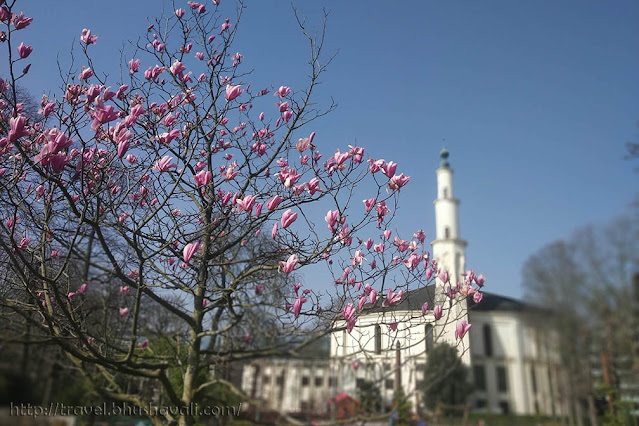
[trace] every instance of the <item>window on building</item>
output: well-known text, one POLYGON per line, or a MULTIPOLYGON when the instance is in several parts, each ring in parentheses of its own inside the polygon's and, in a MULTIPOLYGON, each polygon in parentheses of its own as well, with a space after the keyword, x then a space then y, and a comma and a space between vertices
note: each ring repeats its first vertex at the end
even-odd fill
POLYGON ((301 401, 300 406, 301 411, 308 411, 310 409, 310 405, 308 401, 301 401))
POLYGON ((263 384, 269 384, 270 382, 270 376, 268 375, 264 375, 263 378, 263 384))
POLYGON ((320 387, 323 386, 323 377, 315 377, 315 385, 316 387, 320 387))
POLYGON ((443 192, 443 198, 448 198, 448 188, 446 187, 444 187, 443 192))
POLYGON ((477 390, 480 390, 485 391, 486 389, 486 380, 485 369, 483 365, 476 365, 474 366, 473 367, 473 371, 475 386, 477 390))
POLYGON ((337 385, 337 377, 333 376, 330 376, 328 381, 329 387, 336 387, 337 385))
POLYGON ((394 379, 386 379, 385 382, 385 389, 393 389, 394 387, 394 379))
POLYGON ((364 379, 360 378, 357 378, 356 381, 356 387, 357 389, 361 389, 364 383, 364 379))
POLYGON ((449 239, 450 237, 450 231, 449 227, 445 227, 445 239, 449 239))
POLYGON ((284 382, 284 376, 282 375, 280 375, 276 377, 276 384, 279 386, 283 386, 284 382))
POLYGON ((310 382, 310 380, 308 376, 303 376, 302 379, 302 383, 301 381, 302 386, 308 386, 310 382))
POLYGON ((426 353, 430 352, 434 345, 434 336, 433 327, 430 323, 425 326, 425 347, 426 353))
POLYGON ((485 409, 487 405, 487 401, 483 399, 477 399, 475 402, 475 408, 479 410, 484 409, 485 409))
POLYGON ((346 330, 343 330, 342 335, 342 351, 343 355, 346 355, 347 353, 347 334, 346 330))
POLYGON ((507 377, 506 368, 503 366, 499 366, 496 368, 498 391, 503 392, 508 392, 507 377))
POLYGON ((499 404, 501 411, 503 415, 507 415, 510 414, 509 403, 506 401, 501 401, 499 404))
POLYGON ((485 356, 489 357, 493 356, 493 355, 492 332, 490 327, 487 323, 483 327, 483 334, 484 346, 485 356))
POLYGON ((374 340, 375 338, 375 351, 376 355, 381 353, 382 341, 381 327, 379 325, 375 325, 374 340))
POLYGON ((531 381, 532 389, 533 393, 537 393, 537 383, 535 371, 534 366, 531 366, 530 369, 531 381))

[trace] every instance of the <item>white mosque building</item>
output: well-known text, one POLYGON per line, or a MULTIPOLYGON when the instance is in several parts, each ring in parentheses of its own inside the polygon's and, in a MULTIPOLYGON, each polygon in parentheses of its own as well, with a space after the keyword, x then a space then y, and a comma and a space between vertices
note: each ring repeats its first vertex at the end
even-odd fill
MULTIPOLYGON (((327 401, 339 394, 357 395, 358 382, 371 379, 379 386, 385 407, 390 407, 395 389, 399 384, 411 399, 414 407, 421 407, 423 371, 431 349, 440 342, 447 342, 455 345, 463 363, 470 368, 474 391, 468 401, 471 410, 520 415, 566 416, 568 412, 567 391, 553 331, 545 328, 539 318, 548 313, 517 300, 485 292, 482 301, 477 304, 460 299, 446 309, 440 321, 435 321, 432 314, 422 315, 421 308, 425 301, 431 306, 444 303, 441 299, 443 283, 438 278, 435 284, 406 293, 401 302, 392 307, 381 307, 381 301, 358 317, 357 325, 350 334, 341 329, 330 334, 330 358, 318 360, 293 360, 269 359, 257 360, 244 368, 242 387, 252 397, 262 399, 267 407, 291 413, 313 412, 320 413, 327 410, 327 401), (473 325, 461 341, 455 339, 455 324, 462 319, 473 325), (385 325, 396 321, 399 327, 394 332, 385 325)), ((434 202, 436 217, 436 239, 431 242, 433 257, 440 267, 448 271, 451 282, 463 281, 466 242, 461 237, 459 222, 459 200, 454 197, 453 172, 448 161, 449 154, 445 149, 440 153, 441 163, 437 171, 437 197, 434 202)))

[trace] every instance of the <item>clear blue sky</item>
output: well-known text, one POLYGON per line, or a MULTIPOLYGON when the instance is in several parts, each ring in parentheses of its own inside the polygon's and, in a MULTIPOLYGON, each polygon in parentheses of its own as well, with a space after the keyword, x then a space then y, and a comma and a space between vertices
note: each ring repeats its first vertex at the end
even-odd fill
MULTIPOLYGON (((577 226, 603 222, 630 211, 629 205, 637 195, 639 176, 634 170, 639 164, 624 160, 626 141, 639 140, 639 2, 627 0, 607 2, 585 0, 549 1, 335 1, 297 1, 299 10, 307 15, 310 26, 320 27, 322 6, 330 11, 326 49, 339 52, 324 77, 318 99, 326 101, 331 95, 339 104, 338 110, 314 126, 327 152, 358 142, 372 157, 391 159, 399 163, 399 171, 411 176, 411 184, 402 190, 399 231, 406 234, 422 227, 432 239, 434 230, 435 169, 444 136, 455 171, 455 191, 461 202, 461 234, 468 242, 467 265, 487 275, 490 290, 519 298, 522 266, 527 257, 547 243, 570 234, 577 226)), ((30 0, 21 6, 35 22, 21 34, 25 43, 33 45, 32 68, 24 84, 39 98, 41 92, 59 84, 56 56, 68 65, 70 46, 85 26, 99 36, 97 45, 91 47, 99 68, 112 70, 123 42, 147 31, 147 17, 156 15, 163 1, 153 0, 94 2, 67 0, 62 3, 30 0)), ((254 84, 300 86, 304 83, 307 47, 293 19, 289 1, 249 0, 236 50, 245 55, 245 63, 255 69, 254 84)), ((176 1, 176 5, 187 7, 186 2, 176 1)))

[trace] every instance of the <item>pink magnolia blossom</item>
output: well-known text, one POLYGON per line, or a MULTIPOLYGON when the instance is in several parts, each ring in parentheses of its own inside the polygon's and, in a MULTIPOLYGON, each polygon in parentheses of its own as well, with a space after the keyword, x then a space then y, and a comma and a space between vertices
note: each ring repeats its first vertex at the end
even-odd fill
POLYGON ((128 307, 124 307, 119 309, 119 314, 120 316, 124 316, 128 314, 129 313, 129 309, 128 307))
POLYGON ((21 12, 17 15, 14 15, 12 20, 14 25, 15 29, 18 30, 25 28, 30 25, 34 18, 30 17, 23 16, 23 12, 21 12))
POLYGON ((375 198, 368 198, 370 199, 363 200, 365 207, 367 213, 371 211, 371 209, 375 206, 376 200, 375 198))
POLYGON ((145 340, 138 344, 138 345, 141 349, 145 349, 149 347, 149 343, 148 339, 145 339, 145 340))
POLYGON ((366 302, 367 298, 366 295, 361 295, 359 299, 358 308, 361 311, 363 307, 366 302))
POLYGON ((463 321, 458 322, 456 326, 455 337, 457 339, 462 339, 468 331, 471 328, 472 324, 468 324, 465 320, 461 320, 463 321))
POLYGON ((119 294, 127 294, 129 290, 129 286, 120 286, 119 292, 121 293, 119 294))
POLYGON ((426 269, 426 279, 429 280, 430 280, 435 271, 434 270, 434 269, 430 267, 426 269))
POLYGON ((476 291, 473 295, 473 299, 474 303, 480 303, 483 298, 483 293, 476 291))
POLYGON ((302 306, 307 300, 307 299, 301 296, 296 299, 296 300, 294 304, 293 310, 295 318, 298 318, 300 314, 302 306))
POLYGON ((138 72, 141 63, 140 59, 131 59, 129 62, 130 74, 134 74, 134 73, 138 72))
POLYGON ((89 79, 90 77, 94 75, 94 74, 91 68, 88 68, 84 66, 83 65, 81 73, 79 75, 79 79, 85 81, 89 79))
POLYGON ((32 52, 32 46, 21 43, 17 48, 19 56, 22 58, 27 58, 32 52))
POLYGON ((317 177, 313 177, 310 181, 306 183, 307 190, 309 191, 310 195, 314 195, 317 192, 323 192, 323 190, 319 188, 320 181, 317 177))
POLYGON ((282 98, 283 98, 287 97, 291 92, 290 88, 286 86, 280 86, 280 88, 273 94, 282 98))
POLYGON ((85 28, 85 29, 82 30, 81 37, 81 41, 85 43, 87 45, 96 44, 98 36, 96 35, 92 35, 91 30, 85 28))
POLYGON ((385 163, 385 160, 382 159, 378 160, 369 159, 369 163, 370 165, 369 169, 372 174, 376 173, 381 170, 385 163))
POLYGON ((485 280, 485 278, 483 274, 480 275, 475 278, 476 285, 477 284, 479 287, 483 287, 485 280))
POLYGON ((436 305, 433 310, 433 312, 435 320, 439 320, 442 316, 443 312, 443 309, 441 305, 436 305))
POLYGON ((428 302, 424 302, 424 304, 423 304, 421 309, 422 315, 426 315, 426 314, 428 310, 428 302))
POLYGON ((420 262, 422 257, 417 253, 412 252, 409 258, 402 261, 407 268, 412 269, 413 269, 418 266, 420 262))
POLYGON ((240 96, 243 92, 240 85, 234 85, 228 84, 226 87, 225 99, 228 101, 231 101, 235 99, 240 96))
POLYGON ((309 138, 300 138, 295 146, 297 151, 298 150, 301 153, 305 151, 309 146, 311 142, 311 139, 309 138))
POLYGON ((360 361, 356 360, 354 360, 351 364, 352 368, 356 370, 358 369, 360 365, 360 361))
POLYGON ((388 326, 392 331, 396 331, 397 330, 398 324, 398 323, 394 321, 390 323, 389 322, 388 326))
POLYGON ((389 289, 387 293, 386 298, 383 303, 384 308, 385 307, 392 306, 398 304, 403 296, 404 292, 405 291, 401 290, 396 293, 393 290, 389 289))
POLYGON ((88 287, 87 283, 83 283, 77 291, 77 293, 84 294, 88 287))
POLYGON ((298 263, 298 258, 295 254, 291 254, 293 255, 290 255, 286 262, 280 261, 280 266, 282 271, 286 274, 288 274, 292 272, 295 268, 298 263))
POLYGON ((183 250, 183 256, 184 262, 188 264, 190 260, 197 250, 198 250, 200 242, 194 242, 186 245, 185 246, 183 250))
POLYGON ((18 245, 18 249, 20 250, 24 250, 27 247, 31 241, 31 239, 27 237, 23 237, 18 245))
POLYGON ((171 164, 173 157, 165 156, 164 156, 156 162, 153 168, 155 170, 157 170, 161 172, 166 172, 170 169, 173 168, 177 168, 177 164, 171 164))
POLYGON ((204 186, 205 186, 211 183, 212 177, 212 173, 209 171, 201 171, 201 172, 195 175, 194 178, 197 187, 204 186))
POLYGON ((360 147, 354 147, 351 145, 349 145, 350 151, 349 149, 349 154, 353 160, 354 163, 357 164, 362 162, 362 160, 364 153, 364 148, 360 147))
POLYGON ((181 8, 175 10, 175 14, 178 18, 182 18, 186 12, 185 9, 181 8))
POLYGON ((198 14, 202 14, 206 12, 205 4, 204 6, 203 4, 191 1, 189 1, 187 2, 192 10, 197 10, 198 12, 198 14))
POLYGON ((283 213, 281 220, 282 228, 285 229, 293 223, 297 218, 297 213, 292 212, 292 211, 293 210, 289 209, 283 213))
POLYGON ((169 69, 172 74, 178 76, 182 75, 185 70, 186 70, 186 66, 184 66, 182 62, 181 62, 177 59, 175 59, 173 63, 169 69))
POLYGON ((359 250, 356 250, 354 257, 350 258, 352 259, 352 266, 361 265, 365 259, 361 252, 361 250, 357 249, 359 250))
POLYGON ((349 303, 344 307, 343 316, 347 323, 347 332, 350 334, 355 325, 357 320, 356 315, 356 311, 353 304, 349 303))
POLYGON ((117 150, 117 154, 119 158, 121 158, 125 155, 128 150, 130 145, 128 140, 125 140, 118 143, 117 150))
POLYGON ((243 199, 237 199, 236 203, 240 211, 244 211, 250 214, 257 198, 256 196, 249 195, 245 195, 243 199))
POLYGON ((373 304, 376 302, 377 296, 378 293, 376 289, 371 289, 369 296, 369 301, 372 305, 373 304))
POLYGON ((406 177, 402 172, 402 174, 398 176, 396 175, 392 177, 389 186, 390 189, 395 190, 399 189, 406 185, 409 181, 411 177, 406 177))
POLYGON ((115 120, 118 118, 118 114, 114 109, 114 105, 105 105, 100 99, 96 100, 95 111, 93 115, 94 119, 91 125, 91 130, 96 130, 103 124, 105 124, 115 120))
POLYGON ((19 115, 20 116, 10 118, 9 121, 10 129, 8 133, 7 138, 10 142, 16 142, 20 138, 27 135, 28 133, 26 125, 27 121, 25 116, 19 115))
POLYGON ((329 210, 326 215, 325 218, 326 222, 328 223, 328 227, 331 232, 335 232, 335 230, 337 223, 339 215, 339 211, 337 210, 329 210))
POLYGON ((273 240, 276 236, 277 235, 278 227, 278 222, 275 222, 273 225, 271 235, 273 240))
POLYGON ((395 175, 396 167, 397 169, 397 164, 391 161, 381 166, 381 170, 382 169, 384 174, 390 179, 391 178, 395 175))

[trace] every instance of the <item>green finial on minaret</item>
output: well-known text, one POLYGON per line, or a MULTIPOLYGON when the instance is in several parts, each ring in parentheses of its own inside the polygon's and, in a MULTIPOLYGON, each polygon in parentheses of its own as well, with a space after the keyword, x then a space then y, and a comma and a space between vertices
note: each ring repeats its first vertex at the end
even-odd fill
POLYGON ((443 148, 440 153, 440 157, 441 159, 440 164, 440 168, 449 168, 450 165, 448 161, 449 153, 446 149, 445 144, 445 137, 443 140, 443 148))

